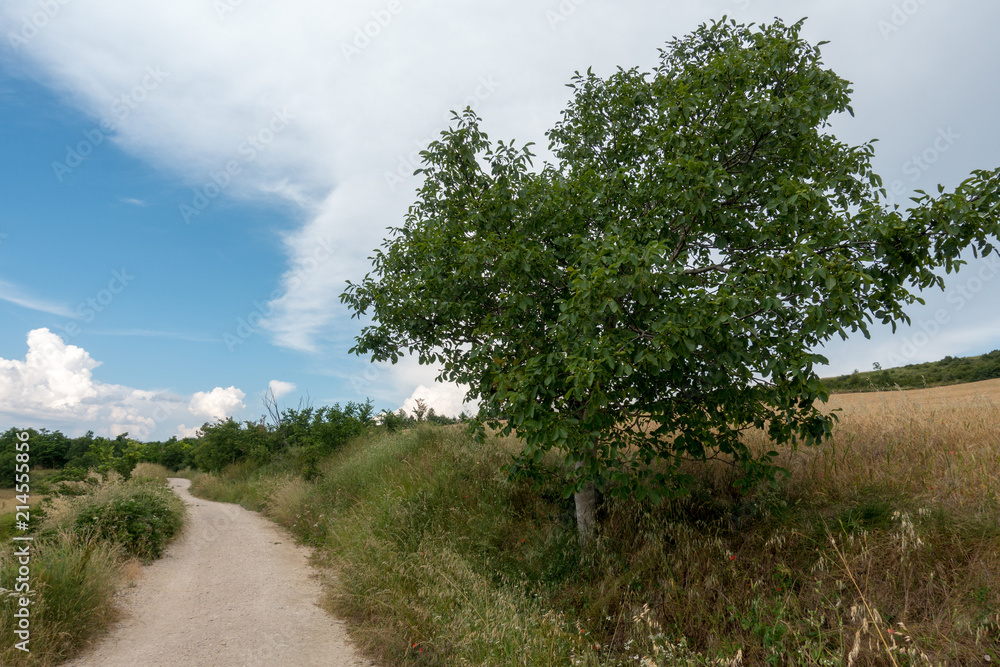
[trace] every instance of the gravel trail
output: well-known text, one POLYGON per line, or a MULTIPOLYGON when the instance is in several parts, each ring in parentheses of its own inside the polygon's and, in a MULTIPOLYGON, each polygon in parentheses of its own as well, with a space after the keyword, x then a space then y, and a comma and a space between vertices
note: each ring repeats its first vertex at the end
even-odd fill
POLYGON ((308 564, 309 549, 299 546, 270 520, 236 505, 193 498, 188 491, 190 480, 171 478, 169 483, 190 508, 183 535, 169 547, 164 557, 144 569, 135 587, 124 590, 122 601, 125 613, 121 622, 93 648, 66 665, 70 667, 238 666, 281 665, 339 667, 374 666, 351 647, 343 624, 316 606, 322 590, 316 572, 308 564))

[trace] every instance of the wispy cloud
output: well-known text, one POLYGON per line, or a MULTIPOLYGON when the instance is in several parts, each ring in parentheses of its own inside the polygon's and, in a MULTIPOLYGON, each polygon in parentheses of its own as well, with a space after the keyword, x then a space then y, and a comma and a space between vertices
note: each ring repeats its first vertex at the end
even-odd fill
POLYGON ((140 199, 132 198, 120 198, 120 201, 124 203, 131 204, 136 206, 145 207, 146 203, 140 199))
POLYGON ((48 301, 28 294, 21 288, 5 281, 0 280, 0 299, 28 309, 74 319, 78 317, 68 306, 48 301))
POLYGON ((165 331, 137 329, 129 329, 127 330, 108 330, 94 331, 92 335, 128 337, 144 337, 163 338, 203 343, 217 343, 221 340, 217 337, 204 335, 165 331))

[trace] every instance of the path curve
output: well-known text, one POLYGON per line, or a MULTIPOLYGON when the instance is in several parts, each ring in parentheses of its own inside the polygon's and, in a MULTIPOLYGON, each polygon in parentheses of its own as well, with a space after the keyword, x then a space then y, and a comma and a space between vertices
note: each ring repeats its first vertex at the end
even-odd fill
POLYGON ((375 665, 352 649, 343 623, 330 616, 316 605, 322 590, 316 571, 308 565, 309 550, 298 545, 274 523, 237 505, 194 498, 188 491, 190 480, 171 478, 169 483, 189 507, 184 531, 160 560, 145 568, 135 587, 124 590, 121 601, 126 615, 97 645, 67 665, 71 667, 238 666, 278 665, 351 667, 375 665))

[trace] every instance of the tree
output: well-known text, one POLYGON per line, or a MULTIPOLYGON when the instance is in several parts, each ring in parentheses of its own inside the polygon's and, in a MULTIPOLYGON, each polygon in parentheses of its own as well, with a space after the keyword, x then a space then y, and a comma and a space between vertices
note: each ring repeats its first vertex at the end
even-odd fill
POLYGON ((827 360, 812 350, 825 341, 867 328, 876 319, 895 327, 920 290, 945 284, 936 269, 957 270, 963 249, 989 255, 997 232, 998 172, 977 171, 952 192, 917 193, 909 210, 887 206, 881 178, 871 170, 872 144, 846 146, 826 130, 831 115, 851 111, 849 83, 821 65, 820 50, 799 38, 802 23, 747 26, 722 20, 669 43, 653 73, 620 69, 609 77, 576 73, 572 100, 548 138, 557 163, 534 169, 530 146, 490 141, 469 109, 422 154, 424 181, 404 223, 374 252, 372 273, 340 295, 357 316, 372 314, 351 351, 394 362, 406 351, 441 369, 439 379, 469 385, 467 400, 480 400, 480 421, 524 438, 514 469, 534 473, 546 451, 555 448, 565 457, 564 491, 575 494, 579 529, 585 543, 594 532, 594 489, 655 499, 689 488, 681 463, 719 458, 742 468, 744 489, 775 473, 774 452, 752 453, 739 437, 745 429, 762 428, 776 444, 813 445, 830 435, 833 420, 814 405, 829 396, 814 368, 827 360))
POLYGON ((417 423, 424 421, 425 414, 427 413, 427 405, 425 399, 415 399, 415 406, 413 409, 414 418, 417 423))

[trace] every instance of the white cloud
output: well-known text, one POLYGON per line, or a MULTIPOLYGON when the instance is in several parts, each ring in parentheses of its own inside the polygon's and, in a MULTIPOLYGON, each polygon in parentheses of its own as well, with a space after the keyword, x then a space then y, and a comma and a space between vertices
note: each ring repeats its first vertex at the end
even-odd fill
POLYGON ((176 427, 174 435, 179 439, 188 438, 198 438, 201 434, 200 427, 188 427, 183 424, 180 424, 176 427))
POLYGON ((271 380, 268 386, 270 393, 272 393, 274 398, 278 399, 294 391, 296 387, 294 383, 277 380, 271 380))
MULTIPOLYGON (((401 224, 419 181, 412 173, 420 161, 416 154, 449 125, 450 112, 471 104, 487 119, 487 129, 497 136, 544 143, 542 132, 557 121, 566 97, 564 85, 575 69, 593 65, 607 69, 636 60, 650 66, 665 37, 650 21, 637 25, 629 14, 590 4, 576 9, 553 31, 547 7, 530 0, 510 0, 502 11, 485 7, 474 13, 454 0, 420 8, 406 4, 387 19, 385 0, 331 3, 327 0, 290 0, 280 3, 241 3, 221 13, 204 0, 146 4, 127 0, 95 0, 86 4, 68 3, 38 33, 16 50, 35 71, 96 119, 112 117, 117 123, 108 140, 156 165, 173 169, 198 190, 235 159, 241 168, 221 196, 279 197, 302 208, 304 223, 283 238, 288 264, 264 327, 278 346, 309 352, 320 351, 355 326, 338 300, 347 279, 359 279, 369 268, 368 255, 380 243, 387 226, 401 224), (288 107, 294 118, 260 150, 246 151, 246 140, 266 128, 275 111, 288 107), (378 15, 383 18, 359 47, 355 41, 378 15), (119 121, 122 95, 131 96, 133 108, 119 121)), ((37 0, 9 0, 0 7, 0 34, 19 33, 24 18, 38 12, 37 0)), ((673 11, 672 32, 694 27, 697 9, 673 11)))
POLYGON ((193 417, 218 418, 228 416, 243 408, 244 393, 235 387, 216 388, 209 392, 199 392, 188 398, 166 391, 151 391, 102 382, 94 378, 94 371, 101 365, 84 348, 65 343, 61 337, 46 328, 38 328, 27 334, 27 351, 23 360, 0 358, 0 416, 9 426, 47 428, 76 436, 90 429, 99 435, 114 436, 127 432, 139 440, 164 438, 173 433, 189 433, 193 429, 180 424, 174 429, 170 424, 193 417))
POLYGON ((193 394, 188 406, 190 412, 197 416, 202 416, 214 419, 223 419, 233 416, 245 407, 243 400, 245 393, 234 386, 226 388, 217 387, 208 392, 197 392, 193 394))
POLYGON ((463 402, 468 388, 453 384, 435 383, 431 386, 419 385, 413 392, 410 397, 404 400, 402 407, 407 413, 412 415, 418 399, 422 399, 426 403, 426 407, 434 410, 436 414, 451 417, 457 417, 461 412, 474 413, 478 410, 476 405, 463 402))
MULTIPOLYGON (((301 208, 303 224, 282 239, 288 265, 263 325, 276 345, 306 352, 323 352, 357 328, 337 299, 347 279, 359 279, 370 267, 367 259, 390 225, 400 225, 414 196, 416 152, 447 126, 447 111, 475 103, 492 137, 536 142, 541 161, 546 155, 543 132, 557 122, 569 95, 564 85, 576 69, 608 74, 617 66, 650 68, 659 46, 723 11, 741 21, 798 20, 801 15, 788 2, 654 3, 632 0, 610 3, 514 0, 495 6, 446 0, 426 6, 403 3, 401 11, 385 20, 386 0, 212 3, 201 0, 143 3, 130 0, 58 2, 58 12, 22 43, 11 42, 10 69, 26 68, 96 120, 113 117, 117 125, 106 139, 155 166, 173 170, 199 191, 233 159, 240 168, 220 197, 279 197, 301 208), (286 105, 295 117, 260 150, 243 150, 286 105), (355 41, 377 15, 383 18, 360 43, 355 41), (133 103, 120 119, 123 95, 133 103)), ((854 82, 857 119, 835 119, 838 136, 853 143, 881 136, 876 167, 890 181, 907 177, 911 156, 922 154, 940 124, 952 124, 966 138, 916 181, 904 181, 907 189, 960 180, 971 165, 990 166, 997 143, 994 88, 978 84, 990 78, 998 42, 987 37, 997 11, 996 3, 965 2, 967 15, 980 17, 946 32, 951 5, 931 2, 890 36, 880 32, 879 21, 891 18, 886 6, 852 0, 815 6, 804 32, 809 41, 830 40, 823 57, 838 73, 854 82)), ((0 4, 0 36, 19 35, 39 12, 38 0, 6 0, 0 4)), ((857 336, 838 355, 850 366, 867 343, 857 336)), ((21 304, 51 313, 63 307, 15 295, 21 304)), ((983 306, 996 308, 995 295, 983 306)))
POLYGON ((28 350, 24 361, 0 359, 0 384, 8 401, 15 400, 29 405, 46 406, 55 410, 65 410, 79 406, 85 400, 97 397, 98 389, 92 378, 92 370, 100 365, 86 351, 79 347, 65 344, 60 337, 45 328, 30 331, 27 338, 28 350))
POLYGON ((65 305, 51 302, 27 293, 21 288, 10 283, 0 280, 0 299, 25 308, 69 318, 79 317, 70 308, 65 305))
POLYGON ((45 328, 31 330, 27 336, 28 349, 24 360, 0 358, 0 414, 9 421, 16 418, 18 427, 43 427, 75 433, 92 430, 102 435, 116 435, 127 432, 134 437, 147 438, 158 425, 184 409, 184 399, 169 392, 142 390, 124 386, 104 383, 94 379, 93 371, 101 365, 83 348, 67 344, 57 335, 45 328))

